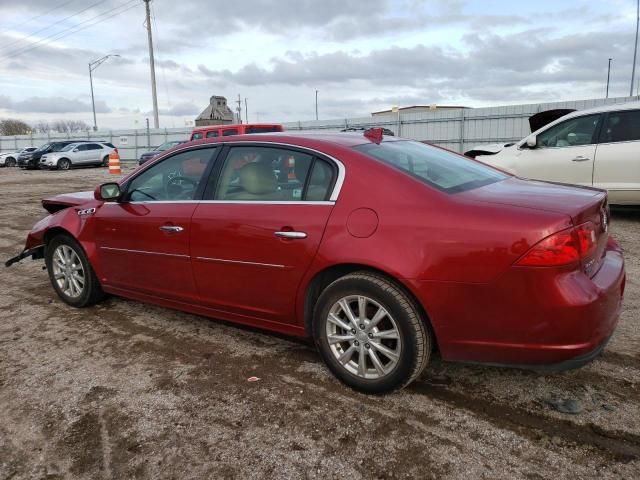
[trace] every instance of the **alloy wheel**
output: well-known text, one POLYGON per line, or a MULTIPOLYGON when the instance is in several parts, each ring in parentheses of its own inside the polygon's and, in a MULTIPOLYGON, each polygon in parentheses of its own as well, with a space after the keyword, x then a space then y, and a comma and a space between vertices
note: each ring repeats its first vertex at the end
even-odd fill
POLYGON ((71 298, 79 298, 85 287, 86 279, 84 269, 80 258, 73 248, 67 245, 60 245, 54 250, 52 262, 53 276, 58 286, 63 293, 71 298))
POLYGON ((350 373, 366 379, 374 380, 384 377, 394 370, 400 359, 402 348, 402 342, 397 323, 389 312, 380 304, 371 298, 361 295, 351 295, 339 299, 330 309, 326 322, 326 334, 330 349, 337 361, 350 373))

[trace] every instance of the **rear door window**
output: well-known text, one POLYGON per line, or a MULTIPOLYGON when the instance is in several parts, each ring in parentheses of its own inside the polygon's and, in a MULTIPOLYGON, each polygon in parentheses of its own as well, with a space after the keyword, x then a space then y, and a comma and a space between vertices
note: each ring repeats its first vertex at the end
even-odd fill
POLYGON ((211 178, 211 184, 205 192, 205 198, 230 201, 289 201, 293 202, 306 201, 322 201, 327 200, 330 188, 334 183, 334 169, 325 161, 310 154, 288 149, 258 146, 237 146, 230 149, 223 166, 216 189, 215 179, 211 178))
POLYGON ((218 131, 216 130, 212 131, 207 132, 206 137, 207 138, 218 137, 219 135, 218 131))
POLYGON ((599 143, 609 143, 635 141, 640 140, 640 110, 632 110, 630 111, 612 112, 608 114, 601 132, 599 143))
POLYGON ((235 129, 227 129, 223 130, 222 135, 222 136, 226 136, 237 135, 238 133, 238 129, 234 128, 235 129))

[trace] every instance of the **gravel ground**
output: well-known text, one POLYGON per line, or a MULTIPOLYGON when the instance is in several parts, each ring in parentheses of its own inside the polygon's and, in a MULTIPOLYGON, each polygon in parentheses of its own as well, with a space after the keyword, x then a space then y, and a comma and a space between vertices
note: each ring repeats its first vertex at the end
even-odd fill
MULTIPOLYGON (((0 271, 0 479, 63 478, 356 478, 640 478, 640 211, 613 211, 612 231, 627 252, 627 293, 620 324, 603 356, 581 370, 549 375, 506 369, 460 365, 434 360, 420 380, 402 392, 384 396, 364 396, 342 386, 328 373, 315 351, 303 342, 115 297, 87 310, 76 310, 61 303, 50 286, 41 261, 26 261, 0 271), (550 402, 575 399, 578 414, 560 413, 550 402), (246 382, 250 376, 260 377, 258 382, 246 382)), ((0 258, 4 260, 20 251, 31 225, 46 214, 38 201, 45 195, 91 189, 110 177, 104 168, 62 172, 30 172, 0 168, 0 258)))

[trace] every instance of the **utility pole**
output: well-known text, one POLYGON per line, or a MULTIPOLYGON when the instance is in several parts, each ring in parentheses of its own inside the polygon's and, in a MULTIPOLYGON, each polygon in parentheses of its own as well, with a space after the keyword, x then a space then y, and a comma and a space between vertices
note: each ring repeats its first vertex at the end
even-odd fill
POLYGON ((318 91, 316 88, 315 93, 315 115, 317 121, 318 119, 318 91))
POLYGON ((636 63, 638 43, 638 31, 640 24, 640 0, 637 0, 637 9, 636 32, 635 39, 634 54, 632 72, 631 82, 630 89, 630 95, 628 96, 633 96, 633 91, 635 76, 636 63))
POLYGON ((242 119, 241 96, 242 95, 238 94, 238 100, 236 101, 237 105, 236 112, 237 110, 237 115, 238 123, 241 124, 242 124, 242 119))
POLYGON ((249 124, 248 117, 248 110, 247 103, 247 99, 246 96, 244 100, 245 106, 245 123, 249 124))
POLYGON ((607 76, 606 93, 606 97, 604 98, 608 98, 609 94, 610 73, 611 67, 612 58, 609 58, 608 61, 608 72, 607 76))
POLYGON ((154 124, 154 128, 159 128, 159 123, 158 108, 156 87, 155 68, 152 34, 152 27, 150 15, 150 0, 143 0, 145 4, 146 16, 146 25, 148 36, 148 41, 150 64, 152 95, 153 104, 154 124))

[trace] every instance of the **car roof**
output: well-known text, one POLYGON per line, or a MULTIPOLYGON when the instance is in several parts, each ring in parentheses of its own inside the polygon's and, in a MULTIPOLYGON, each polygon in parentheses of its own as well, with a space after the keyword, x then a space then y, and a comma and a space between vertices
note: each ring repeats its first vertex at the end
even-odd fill
MULTIPOLYGON (((307 146, 325 144, 337 145, 345 147, 352 147, 372 142, 364 136, 364 132, 297 132, 287 131, 285 132, 274 132, 227 136, 225 137, 212 137, 193 141, 192 144, 200 144, 250 141, 255 142, 265 141, 266 142, 278 142, 287 143, 292 145, 307 146)), ((383 142, 408 140, 391 136, 383 136, 383 142)))
POLYGON ((602 113, 614 111, 629 110, 640 109, 640 101, 632 101, 634 102, 619 103, 595 107, 581 110, 577 110, 566 115, 560 118, 566 119, 590 114, 602 113))

